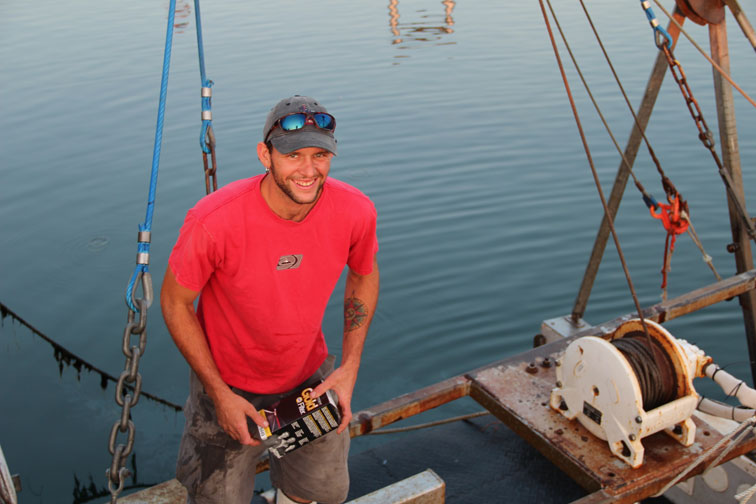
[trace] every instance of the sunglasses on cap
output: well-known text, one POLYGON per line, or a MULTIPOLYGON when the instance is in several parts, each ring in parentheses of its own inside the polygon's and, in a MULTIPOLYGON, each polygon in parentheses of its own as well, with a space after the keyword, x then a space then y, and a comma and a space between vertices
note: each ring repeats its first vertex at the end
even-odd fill
POLYGON ((280 118, 274 124, 271 131, 278 125, 284 131, 292 131, 300 129, 309 124, 313 124, 317 127, 331 132, 335 130, 335 118, 327 113, 318 112, 320 113, 293 113, 280 118))

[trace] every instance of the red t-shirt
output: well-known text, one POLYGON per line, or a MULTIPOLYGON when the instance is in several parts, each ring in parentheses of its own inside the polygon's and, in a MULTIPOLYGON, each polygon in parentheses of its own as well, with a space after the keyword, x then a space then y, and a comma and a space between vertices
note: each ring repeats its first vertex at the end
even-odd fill
POLYGON ((260 190, 262 175, 232 183, 200 200, 188 213, 169 259, 169 264, 179 284, 194 291, 201 291, 197 312, 215 362, 225 383, 241 389, 261 394, 278 393, 291 389, 313 374, 328 354, 321 327, 322 319, 328 300, 346 264, 358 274, 370 274, 378 247, 376 235, 376 212, 373 204, 360 190, 328 177, 318 201, 303 221, 297 222, 282 219, 270 209, 263 199, 260 190))

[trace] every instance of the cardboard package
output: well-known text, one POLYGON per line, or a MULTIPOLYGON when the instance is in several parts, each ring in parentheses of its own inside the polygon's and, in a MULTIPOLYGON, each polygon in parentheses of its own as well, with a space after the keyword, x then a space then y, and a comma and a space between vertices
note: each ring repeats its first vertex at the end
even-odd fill
POLYGON ((283 398, 271 405, 258 411, 269 423, 268 429, 257 426, 258 436, 268 448, 271 455, 279 458, 316 439, 337 428, 340 422, 340 416, 335 394, 330 390, 315 399, 310 395, 317 384, 303 388, 297 392, 283 398))

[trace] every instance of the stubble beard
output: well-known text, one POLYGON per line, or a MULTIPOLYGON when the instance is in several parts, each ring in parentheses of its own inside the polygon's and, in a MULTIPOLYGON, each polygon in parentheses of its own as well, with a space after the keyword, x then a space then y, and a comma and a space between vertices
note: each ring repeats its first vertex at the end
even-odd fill
POLYGON ((271 159, 270 173, 272 176, 275 183, 284 194, 295 203, 305 205, 314 203, 318 198, 322 191, 324 182, 321 178, 318 182, 318 187, 311 201, 304 201, 296 195, 286 183, 285 179, 279 177, 273 159, 271 159))

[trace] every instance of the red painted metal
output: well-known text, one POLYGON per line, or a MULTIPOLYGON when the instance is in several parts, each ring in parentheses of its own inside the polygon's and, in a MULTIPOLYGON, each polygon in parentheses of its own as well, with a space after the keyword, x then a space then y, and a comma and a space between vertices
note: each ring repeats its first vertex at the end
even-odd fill
POLYGON ((684 15, 699 25, 714 24, 718 24, 722 22, 725 16, 723 0, 675 0, 678 6, 684 15))

